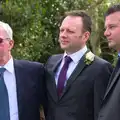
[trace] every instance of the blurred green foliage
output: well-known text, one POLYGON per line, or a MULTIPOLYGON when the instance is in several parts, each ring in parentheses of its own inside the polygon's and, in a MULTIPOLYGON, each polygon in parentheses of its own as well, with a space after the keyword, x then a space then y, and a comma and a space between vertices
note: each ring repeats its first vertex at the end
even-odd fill
POLYGON ((18 59, 26 59, 35 61, 39 61, 43 63, 47 60, 50 55, 62 52, 59 47, 58 41, 58 37, 60 21, 61 16, 67 11, 71 10, 75 10, 82 9, 86 10, 92 18, 93 20, 93 31, 89 43, 88 41, 88 45, 95 54, 104 58, 112 63, 114 63, 116 59, 115 57, 116 53, 108 48, 107 41, 103 35, 104 31, 104 19, 103 15, 105 11, 108 7, 110 5, 118 2, 117 0, 113 0, 112 2, 109 0, 33 0, 2 0, 0 3, 0 20, 9 23, 12 28, 14 32, 14 37, 15 45, 13 50, 12 51, 13 56, 18 59))

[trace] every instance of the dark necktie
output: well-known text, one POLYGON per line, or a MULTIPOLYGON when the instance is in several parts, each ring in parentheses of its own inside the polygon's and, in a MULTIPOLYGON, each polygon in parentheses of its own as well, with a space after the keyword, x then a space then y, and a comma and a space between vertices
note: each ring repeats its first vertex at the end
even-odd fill
POLYGON ((65 62, 60 72, 60 74, 58 80, 57 88, 58 96, 61 96, 61 94, 64 88, 64 84, 66 79, 66 74, 68 69, 69 63, 73 60, 68 56, 65 57, 65 62))
POLYGON ((5 84, 4 81, 3 74, 5 70, 5 68, 0 68, 0 120, 10 120, 9 106, 8 95, 7 89, 5 84))

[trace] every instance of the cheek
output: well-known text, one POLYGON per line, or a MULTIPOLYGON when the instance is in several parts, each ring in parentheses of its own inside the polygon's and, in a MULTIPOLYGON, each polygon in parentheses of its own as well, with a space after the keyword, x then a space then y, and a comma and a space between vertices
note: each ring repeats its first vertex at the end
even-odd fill
POLYGON ((80 38, 76 35, 71 35, 70 38, 74 41, 78 40, 80 38))
POLYGON ((8 50, 9 48, 9 44, 5 44, 3 45, 4 49, 4 50, 8 50))
POLYGON ((79 43, 80 43, 84 40, 82 40, 82 36, 74 36, 74 40, 79 43))
POLYGON ((113 45, 114 44, 118 44, 119 46, 120 42, 120 31, 117 30, 117 31, 112 32, 111 36, 112 40, 113 45))
POLYGON ((79 39, 81 38, 78 38, 77 36, 72 39, 71 40, 71 44, 75 45, 76 46, 80 46, 82 43, 83 42, 79 39))
POLYGON ((113 32, 114 37, 120 37, 120 29, 117 29, 114 31, 113 32))
POLYGON ((120 31, 119 30, 115 30, 117 31, 114 31, 112 35, 113 39, 115 39, 115 41, 120 41, 120 31))
POLYGON ((8 51, 8 47, 5 45, 0 45, 0 52, 4 52, 8 51))

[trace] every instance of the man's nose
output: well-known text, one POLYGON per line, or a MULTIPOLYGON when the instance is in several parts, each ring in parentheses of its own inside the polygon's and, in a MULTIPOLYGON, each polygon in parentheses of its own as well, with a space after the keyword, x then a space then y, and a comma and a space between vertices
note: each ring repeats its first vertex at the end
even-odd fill
POLYGON ((104 36, 106 36, 106 37, 110 35, 110 32, 107 28, 104 32, 104 36))
POLYGON ((67 37, 67 33, 68 32, 64 31, 60 33, 60 36, 63 37, 67 37))

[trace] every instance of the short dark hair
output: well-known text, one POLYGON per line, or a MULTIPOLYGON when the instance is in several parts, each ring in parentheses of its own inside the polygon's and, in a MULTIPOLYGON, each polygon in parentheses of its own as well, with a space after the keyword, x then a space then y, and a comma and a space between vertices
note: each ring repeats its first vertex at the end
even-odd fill
POLYGON ((111 14, 115 13, 116 12, 120 12, 120 4, 115 4, 117 5, 114 5, 110 7, 109 7, 104 16, 105 18, 111 14))
POLYGON ((90 17, 85 11, 81 10, 75 10, 73 11, 65 12, 64 16, 62 20, 66 17, 69 16, 73 16, 77 17, 77 16, 82 18, 83 23, 83 27, 84 31, 89 31, 91 34, 92 28, 91 29, 92 23, 92 21, 90 17))

